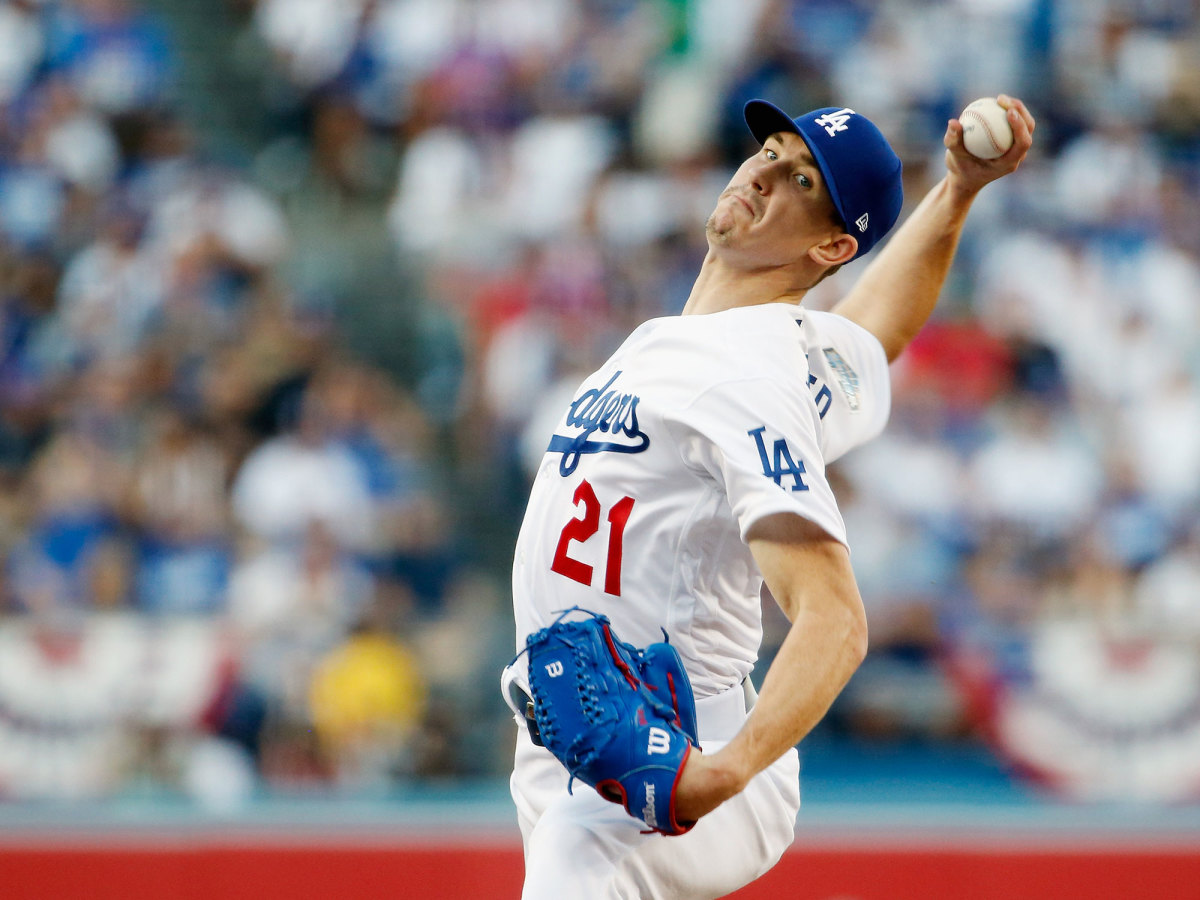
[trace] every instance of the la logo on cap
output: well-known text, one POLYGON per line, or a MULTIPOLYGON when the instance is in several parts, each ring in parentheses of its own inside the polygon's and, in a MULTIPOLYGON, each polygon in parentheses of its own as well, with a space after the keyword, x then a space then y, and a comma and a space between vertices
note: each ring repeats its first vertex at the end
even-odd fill
POLYGON ((869 213, 864 213, 855 220, 855 224, 860 232, 866 232, 868 225, 869 217, 869 213))
POLYGON ((815 124, 822 126, 830 137, 834 136, 838 133, 846 130, 851 116, 855 114, 854 110, 848 108, 844 108, 834 112, 827 113, 814 120, 815 124))

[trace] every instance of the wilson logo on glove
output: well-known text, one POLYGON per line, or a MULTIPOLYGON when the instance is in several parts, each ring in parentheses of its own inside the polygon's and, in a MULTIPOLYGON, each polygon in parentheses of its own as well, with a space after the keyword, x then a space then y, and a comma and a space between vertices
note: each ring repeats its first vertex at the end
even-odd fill
POLYGON ((529 679, 537 728, 543 745, 562 762, 572 776, 595 788, 606 799, 619 804, 655 832, 676 836, 693 828, 694 822, 678 822, 675 813, 675 785, 692 748, 699 749, 694 696, 678 652, 664 640, 639 649, 616 638, 608 618, 575 607, 564 612, 552 625, 528 636, 524 653, 529 653, 529 679), (566 621, 567 614, 581 612, 589 618, 566 621))
POLYGON ((649 825, 653 828, 657 825, 657 820, 655 806, 655 786, 653 782, 644 782, 644 787, 646 794, 646 802, 641 812, 641 818, 649 825))
POLYGON ((671 743, 670 733, 661 729, 652 727, 649 730, 647 749, 647 754, 665 754, 669 752, 671 743))

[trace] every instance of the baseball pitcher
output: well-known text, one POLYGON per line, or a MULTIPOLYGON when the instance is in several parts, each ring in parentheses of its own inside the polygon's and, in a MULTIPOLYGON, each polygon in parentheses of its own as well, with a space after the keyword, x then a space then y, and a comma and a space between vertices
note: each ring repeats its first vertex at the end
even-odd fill
POLYGON ((950 120, 945 136, 947 171, 831 313, 803 308, 804 294, 830 272, 870 251, 890 231, 902 208, 901 161, 877 127, 855 110, 829 107, 794 118, 764 100, 746 104, 745 121, 761 148, 736 171, 706 225, 709 250, 682 315, 651 320, 638 327, 603 366, 582 382, 547 442, 515 550, 513 587, 518 656, 503 674, 502 689, 519 725, 511 787, 526 850, 525 900, 621 898, 715 898, 730 893, 768 871, 790 844, 800 803, 797 745, 825 713, 867 652, 866 622, 826 465, 883 430, 890 410, 889 364, 918 332, 935 305, 972 200, 987 183, 1015 170, 1031 146, 1034 120, 1018 99, 1001 96, 1015 142, 999 159, 981 160, 965 151, 959 120, 950 120), (760 647, 762 598, 777 602, 792 625, 757 694, 749 679, 760 647))

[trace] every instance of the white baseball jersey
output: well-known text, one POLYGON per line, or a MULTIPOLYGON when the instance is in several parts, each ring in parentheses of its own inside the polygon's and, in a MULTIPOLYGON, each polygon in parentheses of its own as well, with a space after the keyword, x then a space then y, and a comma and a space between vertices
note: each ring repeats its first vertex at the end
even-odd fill
POLYGON ((744 539, 753 523, 768 515, 787 511, 811 520, 844 544, 845 527, 826 477, 826 463, 881 432, 890 411, 890 385, 884 349, 870 333, 841 316, 784 304, 771 304, 707 314, 652 319, 635 330, 600 370, 584 380, 551 437, 534 483, 515 551, 513 584, 518 650, 526 635, 552 622, 557 612, 576 605, 610 617, 619 636, 638 646, 663 639, 663 628, 683 658, 698 699, 739 684, 754 668, 761 639, 761 576, 744 539))

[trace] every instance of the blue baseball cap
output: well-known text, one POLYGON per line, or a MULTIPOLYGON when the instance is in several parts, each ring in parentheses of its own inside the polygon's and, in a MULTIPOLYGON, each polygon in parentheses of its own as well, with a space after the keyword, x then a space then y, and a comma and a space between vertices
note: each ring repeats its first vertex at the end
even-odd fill
POLYGON ((847 108, 822 108, 793 119, 769 101, 754 99, 745 104, 744 117, 750 131, 761 145, 772 134, 783 132, 797 134, 805 141, 823 176, 845 230, 857 238, 858 248, 853 260, 867 253, 895 224, 903 204, 902 163, 882 133, 869 119, 847 108))

